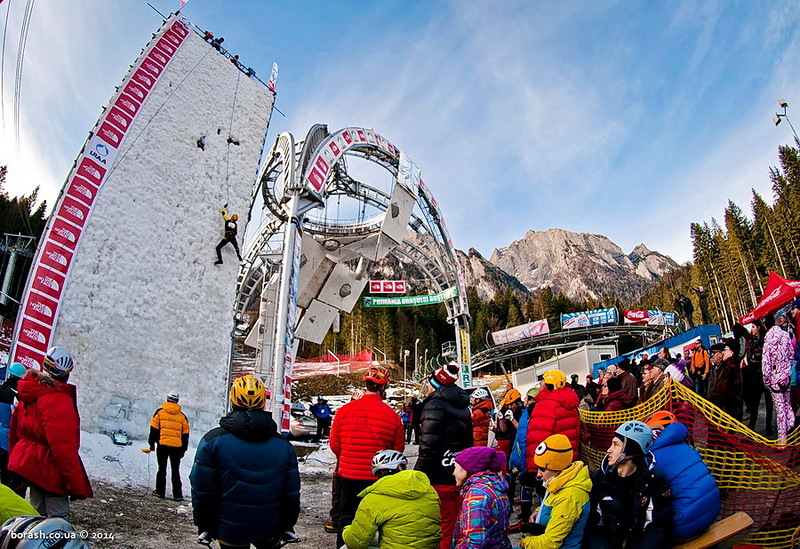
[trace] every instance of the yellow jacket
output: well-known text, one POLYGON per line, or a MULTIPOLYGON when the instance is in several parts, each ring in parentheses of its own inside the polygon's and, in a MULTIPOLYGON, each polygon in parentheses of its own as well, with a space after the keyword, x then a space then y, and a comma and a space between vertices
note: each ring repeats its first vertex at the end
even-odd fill
POLYGON ((152 447, 157 441, 159 445, 171 447, 180 447, 185 451, 188 446, 188 436, 190 428, 187 418, 182 412, 179 404, 172 402, 166 402, 155 412, 150 424, 150 430, 149 443, 152 447))

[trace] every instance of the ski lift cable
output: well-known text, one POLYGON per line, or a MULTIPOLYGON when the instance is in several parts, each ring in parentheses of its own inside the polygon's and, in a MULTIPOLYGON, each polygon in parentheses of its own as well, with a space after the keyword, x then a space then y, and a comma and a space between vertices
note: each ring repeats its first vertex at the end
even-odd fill
POLYGON ((20 36, 17 57, 17 63, 15 79, 14 104, 15 134, 15 141, 17 156, 20 152, 20 130, 21 122, 20 118, 21 88, 24 57, 31 16, 35 0, 28 0, 26 5, 20 32, 20 36))
POLYGON ((226 187, 226 204, 230 203, 230 186, 229 177, 230 155, 230 150, 232 142, 232 130, 236 105, 238 97, 238 90, 242 71, 238 71, 232 106, 229 127, 227 142, 226 161, 226 177, 225 181, 226 187))
POLYGON ((160 112, 178 91, 186 80, 203 61, 214 48, 209 48, 206 52, 188 72, 167 97, 153 114, 133 140, 131 144, 114 164, 108 173, 107 178, 111 175, 122 162, 147 129, 160 112))
POLYGON ((7 7, 3 29, 2 46, 0 50, 0 120, 2 123, 2 129, 5 133, 5 108, 4 90, 5 60, 6 40, 8 28, 8 23, 10 16, 11 0, 7 0, 6 3, 7 7))

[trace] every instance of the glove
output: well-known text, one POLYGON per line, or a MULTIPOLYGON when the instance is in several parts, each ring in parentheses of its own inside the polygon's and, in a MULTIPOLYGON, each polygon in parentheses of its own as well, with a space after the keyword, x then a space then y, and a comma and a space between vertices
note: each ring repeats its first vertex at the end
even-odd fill
POLYGON ((504 417, 509 421, 513 421, 514 417, 513 413, 510 409, 505 411, 504 417))
POLYGON ((155 451, 155 445, 153 444, 151 444, 150 447, 149 446, 151 452, 154 451, 155 451))

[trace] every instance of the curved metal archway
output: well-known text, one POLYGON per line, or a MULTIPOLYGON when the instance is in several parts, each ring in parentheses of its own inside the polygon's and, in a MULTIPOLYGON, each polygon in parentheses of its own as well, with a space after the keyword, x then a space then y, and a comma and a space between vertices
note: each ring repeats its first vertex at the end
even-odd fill
MULTIPOLYGON (((333 305, 324 302, 322 310, 349 310, 342 303, 354 303, 366 283, 362 276, 366 266, 390 253, 403 261, 415 264, 425 276, 431 290, 435 293, 458 287, 455 295, 445 300, 449 321, 456 329, 453 356, 462 366, 462 383, 471 384, 469 336, 469 314, 463 275, 442 214, 433 195, 421 179, 419 170, 403 152, 379 134, 365 128, 345 128, 329 134, 325 125, 314 125, 302 141, 296 142, 290 133, 280 134, 266 158, 250 203, 255 204, 260 195, 267 215, 249 244, 239 271, 235 309, 238 319, 260 299, 259 321, 250 337, 258 351, 257 374, 275 377, 274 394, 290 396, 283 384, 283 362, 293 363, 292 344, 294 329, 282 322, 282 296, 290 295, 290 274, 282 266, 293 263, 287 246, 294 247, 294 232, 302 244, 299 273, 300 285, 289 299, 299 299, 299 319, 296 324, 301 332, 310 325, 308 319, 317 299, 308 297, 309 289, 319 285, 317 297, 333 279, 337 285, 342 274, 330 265, 345 266, 352 275, 347 292, 339 292, 333 305), (332 201, 340 202, 343 197, 356 206, 356 218, 341 218, 330 206, 332 201), (379 174, 388 174, 391 180, 382 184, 373 172, 361 177, 350 169, 356 160, 379 174), (314 259, 317 247, 323 257, 314 259), (349 297, 351 285, 356 291, 349 297)), ((274 413, 281 407, 280 399, 274 399, 274 413)))

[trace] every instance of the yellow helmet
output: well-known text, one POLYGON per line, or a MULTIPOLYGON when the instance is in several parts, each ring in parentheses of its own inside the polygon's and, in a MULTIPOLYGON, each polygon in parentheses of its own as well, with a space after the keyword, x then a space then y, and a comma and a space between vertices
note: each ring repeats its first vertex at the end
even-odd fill
POLYGON ((563 371, 554 369, 546 372, 543 377, 544 382, 549 385, 553 385, 554 389, 559 389, 566 386, 567 378, 563 371))
POLYGON ((253 409, 263 409, 265 405, 266 395, 265 388, 262 382, 251 375, 245 375, 235 380, 232 384, 230 391, 230 400, 233 405, 240 408, 253 409))
POLYGON ((512 388, 506 392, 502 401, 501 405, 507 405, 512 403, 518 400, 521 400, 521 396, 520 392, 516 389, 512 388))
POLYGON ((238 214, 232 214, 231 216, 231 220, 236 221, 238 221, 238 214))

